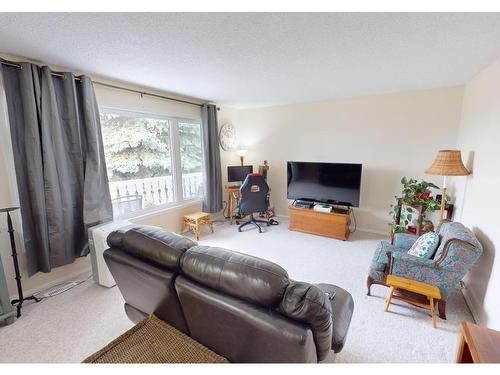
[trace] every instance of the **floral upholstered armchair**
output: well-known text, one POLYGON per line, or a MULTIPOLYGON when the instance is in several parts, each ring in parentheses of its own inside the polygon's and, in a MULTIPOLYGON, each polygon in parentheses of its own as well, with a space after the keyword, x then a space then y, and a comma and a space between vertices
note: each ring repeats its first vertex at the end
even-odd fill
POLYGON ((392 244, 388 242, 382 241, 378 245, 371 263, 367 281, 368 295, 372 284, 378 284, 385 285, 387 275, 392 274, 410 279, 421 281, 439 287, 442 297, 438 302, 439 315, 442 319, 446 319, 445 311, 447 298, 457 286, 468 271, 481 255, 483 248, 473 233, 461 223, 443 220, 435 231, 440 237, 439 245, 435 253, 430 259, 418 257, 408 254, 409 250, 418 237, 412 234, 402 233, 395 234, 392 244))

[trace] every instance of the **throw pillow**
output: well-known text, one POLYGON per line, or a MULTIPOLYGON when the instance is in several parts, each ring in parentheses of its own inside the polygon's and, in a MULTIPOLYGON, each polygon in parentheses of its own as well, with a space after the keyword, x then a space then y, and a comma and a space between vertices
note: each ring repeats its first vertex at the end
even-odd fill
POLYGON ((435 251, 439 244, 439 237, 436 233, 432 232, 428 232, 420 236, 412 246, 408 252, 408 254, 419 257, 426 258, 430 259, 433 255, 435 251))

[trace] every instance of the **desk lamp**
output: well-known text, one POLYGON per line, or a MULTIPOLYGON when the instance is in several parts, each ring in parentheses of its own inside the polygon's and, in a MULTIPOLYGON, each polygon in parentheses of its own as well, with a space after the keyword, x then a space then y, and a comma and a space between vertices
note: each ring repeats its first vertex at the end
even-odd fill
POLYGON ((241 166, 245 165, 244 164, 244 156, 246 155, 247 151, 246 149, 239 149, 241 150, 237 150, 236 152, 240 158, 241 166))

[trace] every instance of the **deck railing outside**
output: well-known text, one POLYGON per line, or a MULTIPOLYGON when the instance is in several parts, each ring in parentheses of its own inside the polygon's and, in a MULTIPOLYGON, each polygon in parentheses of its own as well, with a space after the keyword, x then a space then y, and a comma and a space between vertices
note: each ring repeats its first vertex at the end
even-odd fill
MULTIPOLYGON (((109 185, 111 197, 114 206, 117 206, 127 201, 129 202, 134 198, 138 200, 143 209, 167 203, 174 202, 174 188, 172 176, 161 176, 156 177, 140 179, 116 181, 110 181, 109 185)), ((201 172, 196 173, 182 174, 182 193, 184 201, 191 199, 203 196, 203 181, 201 172)))

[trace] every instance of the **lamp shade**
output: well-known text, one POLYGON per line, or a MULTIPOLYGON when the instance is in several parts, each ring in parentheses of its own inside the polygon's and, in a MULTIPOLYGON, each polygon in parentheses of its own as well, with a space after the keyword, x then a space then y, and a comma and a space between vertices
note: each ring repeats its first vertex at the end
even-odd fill
POLYGON ((424 172, 431 175, 452 176, 462 176, 469 175, 470 173, 463 164, 461 157, 461 152, 458 150, 440 150, 437 155, 431 166, 424 172))
POLYGON ((241 157, 244 157, 246 155, 247 151, 246 149, 238 149, 240 150, 236 150, 237 155, 241 157))

